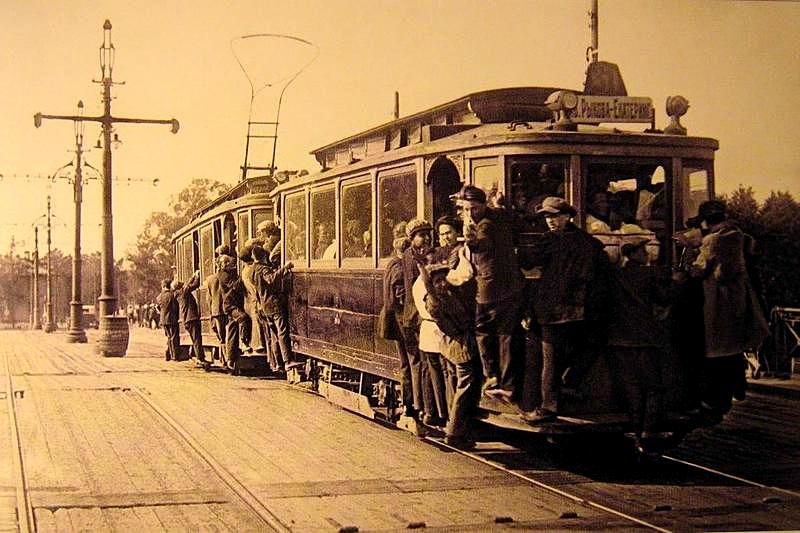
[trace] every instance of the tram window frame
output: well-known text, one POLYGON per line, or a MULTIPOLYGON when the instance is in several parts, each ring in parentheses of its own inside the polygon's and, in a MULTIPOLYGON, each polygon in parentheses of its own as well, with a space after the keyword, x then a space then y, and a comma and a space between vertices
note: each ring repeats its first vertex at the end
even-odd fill
MULTIPOLYGON (((535 233, 541 233, 548 230, 541 217, 536 217, 535 210, 544 198, 550 196, 558 196, 566 199, 569 185, 570 160, 568 156, 544 156, 533 154, 519 154, 507 156, 505 162, 506 180, 508 191, 507 200, 514 210, 520 208, 515 204, 517 189, 523 183, 513 175, 517 165, 539 165, 539 172, 541 172, 541 167, 545 165, 562 169, 562 178, 560 186, 561 192, 557 194, 542 193, 529 199, 525 207, 524 217, 532 219, 532 228, 535 233)), ((537 176, 536 183, 542 181, 537 176)))
POLYGON ((199 262, 201 279, 203 279, 214 272, 214 261, 213 254, 214 246, 213 237, 214 239, 213 226, 210 224, 206 224, 199 229, 199 262))
POLYGON ((387 211, 384 207, 390 205, 386 202, 398 202, 398 198, 384 198, 384 188, 382 184, 389 180, 411 177, 413 200, 408 197, 402 199, 401 205, 410 207, 411 216, 406 220, 402 220, 406 223, 417 217, 418 181, 418 170, 416 164, 408 164, 402 166, 380 170, 377 174, 377 212, 375 220, 377 239, 377 252, 379 265, 384 266, 391 258, 393 251, 393 230, 398 221, 392 223, 388 234, 385 235, 384 216, 387 211))
POLYGON ((273 221, 274 216, 272 210, 268 208, 251 208, 251 223, 252 233, 255 237, 257 227, 261 223, 265 221, 273 221))
POLYGON ((481 189, 486 193, 487 198, 490 198, 499 191, 503 191, 505 186, 504 179, 504 175, 501 156, 492 156, 488 157, 479 157, 471 158, 469 166, 470 170, 470 184, 481 189), (488 169, 490 168, 494 170, 494 176, 495 180, 488 189, 482 182, 485 178, 479 175, 483 169, 488 169))
POLYGON ((337 194, 338 188, 335 183, 312 188, 309 192, 309 227, 313 229, 313 236, 314 242, 310 242, 310 263, 312 267, 335 267, 338 263, 340 256, 340 248, 337 219, 338 219, 338 198, 337 194), (335 254, 333 258, 326 259, 314 257, 317 226, 317 220, 315 208, 317 204, 315 198, 328 193, 333 193, 331 209, 332 210, 331 229, 333 233, 333 239, 331 243, 334 247, 335 254))
POLYGON ((282 246, 285 262, 291 262, 297 267, 307 266, 310 257, 309 248, 308 214, 309 214, 308 203, 308 197, 306 189, 301 191, 287 194, 283 197, 283 207, 282 212, 284 213, 283 234, 284 243, 289 243, 291 238, 295 237, 290 232, 290 225, 295 227, 303 234, 302 250, 301 255, 291 255, 290 252, 296 249, 292 246, 282 246), (301 200, 302 212, 302 220, 300 224, 297 224, 294 219, 290 219, 290 211, 287 204, 295 200, 301 200))
MULTIPOLYGON (((620 264, 621 244, 638 236, 654 236, 648 247, 654 265, 668 265, 672 258, 671 236, 673 231, 674 210, 673 205, 673 159, 668 157, 606 156, 581 157, 582 199, 581 212, 584 229, 603 242, 612 262, 620 264), (637 185, 632 191, 640 194, 635 195, 636 209, 632 214, 636 216, 635 225, 642 229, 642 233, 630 233, 623 228, 612 228, 609 232, 590 230, 589 225, 590 206, 593 195, 600 191, 592 181, 591 166, 604 166, 608 167, 604 172, 611 175, 617 173, 617 179, 606 179, 603 191, 610 192, 611 182, 620 183, 630 180, 637 185), (651 182, 651 185, 662 185, 659 194, 665 194, 660 202, 663 212, 663 218, 649 218, 650 223, 646 225, 638 217, 641 192, 645 190, 640 184, 641 168, 652 167, 651 177, 656 176, 658 167, 663 168, 663 181, 651 182), (622 168, 630 167, 624 171, 614 169, 614 167, 622 168), (660 226, 653 222, 663 222, 660 226)), ((635 223, 626 222, 622 225, 635 223)), ((618 193, 628 189, 621 189, 618 193)))
POLYGON ((369 268, 374 266, 375 251, 374 226, 375 215, 373 207, 375 203, 375 188, 370 175, 356 177, 343 180, 339 183, 339 199, 337 212, 338 216, 339 248, 342 268, 369 268), (345 256, 345 239, 347 231, 347 221, 346 204, 348 191, 369 186, 369 197, 368 208, 369 220, 367 228, 359 231, 359 237, 363 237, 363 232, 370 231, 370 241, 369 256, 345 256))
POLYGON ((714 197, 713 180, 713 161, 703 160, 686 159, 682 161, 679 182, 680 191, 681 205, 676 206, 675 221, 675 229, 684 229, 686 226, 686 222, 689 218, 697 215, 699 206, 702 202, 710 199, 714 197), (704 197, 699 199, 699 195, 695 194, 693 199, 692 190, 692 177, 697 174, 704 182, 704 189, 694 189, 694 191, 704 191, 704 197), (699 176, 705 172, 705 176, 699 176))

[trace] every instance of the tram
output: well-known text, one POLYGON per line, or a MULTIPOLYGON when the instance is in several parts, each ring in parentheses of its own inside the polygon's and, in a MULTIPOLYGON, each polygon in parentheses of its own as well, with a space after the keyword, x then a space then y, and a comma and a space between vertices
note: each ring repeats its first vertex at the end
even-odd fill
MULTIPOLYGON (((578 210, 574 222, 602 241, 612 263, 619 260, 621 246, 634 237, 645 237, 652 269, 669 269, 678 263, 681 250, 673 236, 686 229, 686 221, 697 214, 699 204, 714 196, 714 156, 719 143, 712 138, 688 135, 679 118, 689 109, 687 100, 679 95, 667 99, 668 126, 657 129, 654 105, 649 97, 628 96, 617 65, 592 60, 582 90, 553 87, 517 87, 479 91, 344 138, 311 151, 321 168, 311 174, 245 179, 206 208, 174 236, 178 276, 185 280, 198 268, 204 278, 213 270, 213 248, 224 243, 239 250, 261 220, 274 219, 281 228, 282 262, 294 264, 288 311, 294 354, 307 364, 291 371, 289 381, 309 380, 318 393, 360 415, 393 423, 399 420, 400 363, 394 344, 377 336, 377 320, 382 307, 383 273, 392 253, 393 227, 418 217, 431 221, 456 212, 450 197, 468 183, 484 190, 489 198, 504 198, 506 205, 522 209, 548 196, 562 196, 578 210), (595 224, 593 210, 598 202, 618 214, 621 224, 595 224)), ((531 376, 537 354, 529 349, 521 404, 517 409, 487 398, 480 399, 480 418, 497 426, 546 433, 572 433, 588 431, 627 432, 626 411, 605 358, 597 357, 575 396, 562 401, 557 422, 533 426, 523 422, 519 409, 533 409, 539 396, 538 381, 531 376)), ((687 390, 681 353, 667 354, 662 370, 669 409, 678 412, 687 390)), ((535 246, 538 228, 520 236, 520 247, 535 246)), ((675 416, 674 428, 684 428, 686 419, 675 416)), ((531 284, 537 283, 535 268, 526 274, 531 284)), ((204 293, 199 295, 201 308, 207 309, 204 293)))

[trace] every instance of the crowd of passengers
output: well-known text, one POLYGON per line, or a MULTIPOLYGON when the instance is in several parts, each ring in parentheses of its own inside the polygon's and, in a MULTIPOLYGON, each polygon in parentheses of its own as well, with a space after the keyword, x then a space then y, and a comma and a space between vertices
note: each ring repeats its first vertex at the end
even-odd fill
MULTIPOLYGON (((243 351, 266 355, 272 371, 277 374, 285 373, 294 361, 289 334, 288 311, 288 277, 293 267, 292 263, 281 266, 280 230, 274 222, 266 221, 258 224, 256 237, 250 240, 239 250, 238 257, 244 264, 237 274, 237 261, 226 244, 215 249, 214 271, 203 280, 203 290, 207 291, 211 328, 217 338, 219 359, 224 369, 235 373, 239 370, 237 362, 243 351)), ((167 338, 166 360, 178 360, 179 348, 179 325, 183 325, 191 340, 191 351, 198 366, 209 370, 210 366, 203 349, 199 307, 193 292, 201 287, 200 272, 196 271, 188 281, 163 279, 158 301, 161 312, 160 320, 167 338)))
POLYGON ((625 240, 612 263, 602 241, 571 222, 577 211, 563 197, 545 197, 533 212, 548 228, 534 247, 518 247, 515 241, 518 223, 513 209, 488 204, 484 190, 466 185, 454 198, 458 215, 442 217, 433 224, 419 218, 394 226, 393 255, 384 272, 384 307, 379 318, 379 336, 395 341, 401 362, 402 413, 426 425, 445 427, 446 443, 463 449, 475 446, 470 434, 470 419, 482 395, 515 406, 525 421, 534 425, 552 423, 559 415, 559 399, 567 392, 575 393, 598 356, 605 357, 614 380, 621 385, 640 448, 646 448, 648 442, 668 436, 664 424, 665 383, 660 373, 661 361, 671 349, 683 357, 689 392, 687 414, 704 423, 717 423, 731 407, 732 398, 743 399, 746 386, 743 352, 757 347, 767 334, 767 324, 746 270, 753 243, 728 217, 724 203, 714 200, 701 204, 698 215, 686 223, 692 229, 680 238, 684 254, 671 275, 662 275, 663 269, 650 268, 652 238, 646 234, 625 240), (526 337, 539 343, 540 403, 534 410, 521 409, 526 337), (433 232, 439 237, 438 247, 432 244, 433 232))

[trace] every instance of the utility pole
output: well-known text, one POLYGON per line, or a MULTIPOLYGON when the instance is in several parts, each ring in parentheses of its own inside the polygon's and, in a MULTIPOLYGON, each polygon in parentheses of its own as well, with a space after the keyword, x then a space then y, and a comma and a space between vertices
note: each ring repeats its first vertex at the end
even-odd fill
POLYGON ((56 330, 53 314, 52 287, 52 274, 51 251, 51 199, 49 195, 47 197, 47 263, 46 261, 47 271, 46 300, 46 323, 44 329, 45 333, 50 333, 56 330))
POLYGON ((112 79, 115 51, 110 35, 112 27, 110 21, 106 20, 103 25, 104 35, 103 43, 100 48, 100 57, 102 80, 92 80, 103 85, 104 115, 91 117, 76 115, 71 116, 34 114, 34 125, 39 128, 43 119, 71 120, 76 122, 93 121, 101 124, 104 143, 102 191, 102 224, 103 240, 101 254, 101 294, 99 298, 100 332, 99 349, 103 355, 124 355, 127 348, 128 331, 126 322, 124 329, 124 345, 116 349, 110 346, 115 345, 123 326, 117 323, 111 318, 117 310, 117 301, 114 278, 112 197, 112 162, 111 147, 113 123, 124 123, 170 124, 172 133, 178 133, 179 125, 177 119, 163 120, 114 117, 111 113, 111 88, 114 83, 112 79))
MULTIPOLYGON (((83 308, 81 292, 82 274, 81 237, 82 188, 83 184, 82 169, 82 149, 84 126, 83 121, 74 121, 76 149, 76 164, 75 175, 73 179, 73 186, 75 210, 74 223, 74 245, 72 267, 72 292, 70 304, 70 328, 67 334, 67 343, 86 343, 87 339, 83 324, 83 308)), ((83 102, 78 101, 78 115, 83 116, 83 102)))

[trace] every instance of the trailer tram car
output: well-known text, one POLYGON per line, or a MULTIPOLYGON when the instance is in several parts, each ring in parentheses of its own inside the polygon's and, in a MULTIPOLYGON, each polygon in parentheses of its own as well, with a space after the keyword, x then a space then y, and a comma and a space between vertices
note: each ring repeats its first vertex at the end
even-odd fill
MULTIPOLYGON (((255 236, 255 229, 260 222, 274 219, 272 204, 268 194, 271 178, 256 177, 245 179, 193 214, 193 220, 175 233, 172 238, 175 251, 176 278, 186 282, 196 270, 200 270, 201 288, 195 293, 201 312, 201 324, 204 349, 216 359, 220 356, 215 350, 218 342, 210 324, 208 295, 201 282, 214 271, 214 249, 223 244, 227 244, 233 252, 240 250, 246 241, 255 236)), ((238 364, 242 369, 268 368, 267 357, 262 354, 244 353, 238 364)), ((188 353, 191 342, 185 331, 181 328, 180 346, 183 353, 188 353)))
MULTIPOLYGON (((594 195, 601 191, 614 199, 614 208, 625 213, 628 224, 617 230, 593 231, 614 261, 627 238, 648 237, 652 268, 669 269, 678 262, 680 251, 671 236, 685 228, 685 221, 696 214, 699 203, 714 196, 715 138, 688 136, 679 119, 689 106, 681 96, 668 99, 669 126, 658 131, 651 98, 628 96, 616 64, 590 62, 583 91, 546 87, 506 88, 477 92, 345 138, 312 151, 322 170, 278 183, 268 194, 249 190, 246 182, 209 208, 177 238, 178 270, 184 279, 197 267, 205 277, 213 268, 209 251, 222 242, 242 245, 258 221, 274 213, 282 232, 282 262, 295 264, 289 306, 292 347, 305 366, 293 371, 289 381, 308 379, 322 396, 364 416, 395 423, 399 418, 399 359, 394 344, 376 336, 376 322, 382 306, 383 273, 392 251, 393 227, 399 222, 421 217, 431 221, 455 212, 450 196, 467 183, 484 189, 489 196, 501 194, 510 202, 523 198, 530 202, 549 196, 563 196, 577 209, 576 224, 586 228, 591 219, 587 210, 594 195)), ((481 399, 479 418, 499 426, 543 433, 628 432, 626 410, 605 359, 597 357, 578 394, 562 400, 558 421, 531 427, 514 408, 486 398, 481 399)), ((670 408, 676 412, 685 398, 685 371, 678 353, 671 353, 662 367, 670 408)), ((521 408, 533 409, 539 396, 535 349, 529 352, 521 408)), ((535 246, 537 229, 520 236, 520 246, 535 246)), ((676 434, 689 429, 684 419, 674 416, 676 434)), ((530 283, 536 284, 536 270, 527 273, 530 283)))

